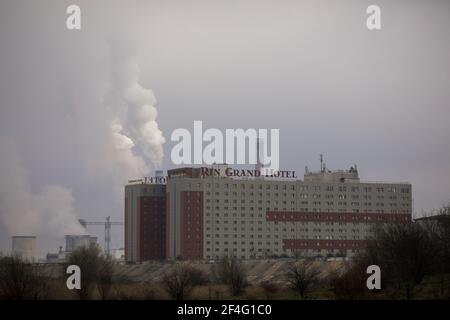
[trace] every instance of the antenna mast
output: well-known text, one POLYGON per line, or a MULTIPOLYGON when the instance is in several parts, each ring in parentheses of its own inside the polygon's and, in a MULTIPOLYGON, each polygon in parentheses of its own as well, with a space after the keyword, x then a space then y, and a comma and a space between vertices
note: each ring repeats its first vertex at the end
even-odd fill
POLYGON ((323 154, 320 154, 320 171, 323 172, 324 171, 323 164, 323 154))

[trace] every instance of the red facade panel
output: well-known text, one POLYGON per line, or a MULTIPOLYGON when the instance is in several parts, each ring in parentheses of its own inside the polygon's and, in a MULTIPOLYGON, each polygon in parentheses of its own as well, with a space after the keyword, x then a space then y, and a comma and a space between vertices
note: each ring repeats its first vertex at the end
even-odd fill
POLYGON ((141 214, 141 210, 139 198, 137 198, 136 209, 137 210, 136 221, 137 228, 136 229, 136 236, 137 240, 136 247, 137 248, 136 253, 136 258, 137 262, 142 262, 141 247, 141 240, 142 242, 141 235, 141 218, 140 220, 141 214))
POLYGON ((166 201, 165 197, 159 196, 143 196, 138 198, 138 244, 137 248, 138 252, 138 260, 141 261, 163 259, 166 257, 166 201))
POLYGON ((180 254, 183 259, 203 259, 203 192, 183 191, 180 195, 181 206, 180 219, 180 254))
POLYGON ((165 199, 166 203, 166 215, 165 228, 166 232, 165 243, 165 258, 170 257, 170 239, 171 235, 170 224, 170 193, 168 192, 167 191, 165 199))

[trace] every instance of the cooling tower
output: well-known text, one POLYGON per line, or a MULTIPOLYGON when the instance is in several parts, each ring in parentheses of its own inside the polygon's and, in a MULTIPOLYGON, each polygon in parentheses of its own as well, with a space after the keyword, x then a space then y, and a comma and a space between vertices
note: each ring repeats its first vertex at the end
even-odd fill
POLYGON ((13 236, 12 239, 12 253, 20 257, 24 260, 32 262, 37 260, 36 251, 36 236, 13 236))
POLYGON ((88 235, 67 235, 65 236, 66 242, 66 252, 71 252, 81 247, 89 247, 91 243, 92 244, 96 244, 97 242, 97 237, 93 237, 88 235))

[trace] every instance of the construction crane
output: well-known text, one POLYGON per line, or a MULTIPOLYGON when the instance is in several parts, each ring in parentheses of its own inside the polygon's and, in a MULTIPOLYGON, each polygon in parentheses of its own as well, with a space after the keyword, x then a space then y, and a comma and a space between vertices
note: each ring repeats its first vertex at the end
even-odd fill
POLYGON ((108 257, 110 254, 110 245, 111 239, 110 232, 111 226, 121 226, 125 224, 122 222, 111 222, 110 220, 110 216, 107 216, 105 222, 95 221, 87 221, 84 219, 80 219, 78 220, 81 225, 85 228, 89 225, 104 225, 105 229, 105 252, 108 257))

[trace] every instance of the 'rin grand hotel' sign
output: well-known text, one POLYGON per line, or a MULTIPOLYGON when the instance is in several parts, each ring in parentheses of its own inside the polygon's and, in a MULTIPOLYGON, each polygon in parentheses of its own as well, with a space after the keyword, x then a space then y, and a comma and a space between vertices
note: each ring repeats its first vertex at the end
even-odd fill
MULTIPOLYGON (((199 178, 218 177, 243 178, 256 178, 260 177, 269 178, 276 178, 297 179, 296 171, 288 170, 276 170, 276 171, 268 169, 235 169, 230 167, 225 166, 221 166, 217 167, 206 167, 196 168, 199 169, 199 178)), ((165 176, 158 175, 153 177, 146 177, 139 179, 129 180, 128 183, 131 184, 166 184, 169 177, 165 176)))
POLYGON ((235 177, 255 177, 278 178, 297 178, 295 171, 287 170, 281 170, 259 169, 254 169, 250 170, 246 169, 236 169, 229 167, 222 169, 206 167, 201 167, 201 173, 200 173, 202 177, 218 176, 235 177))

